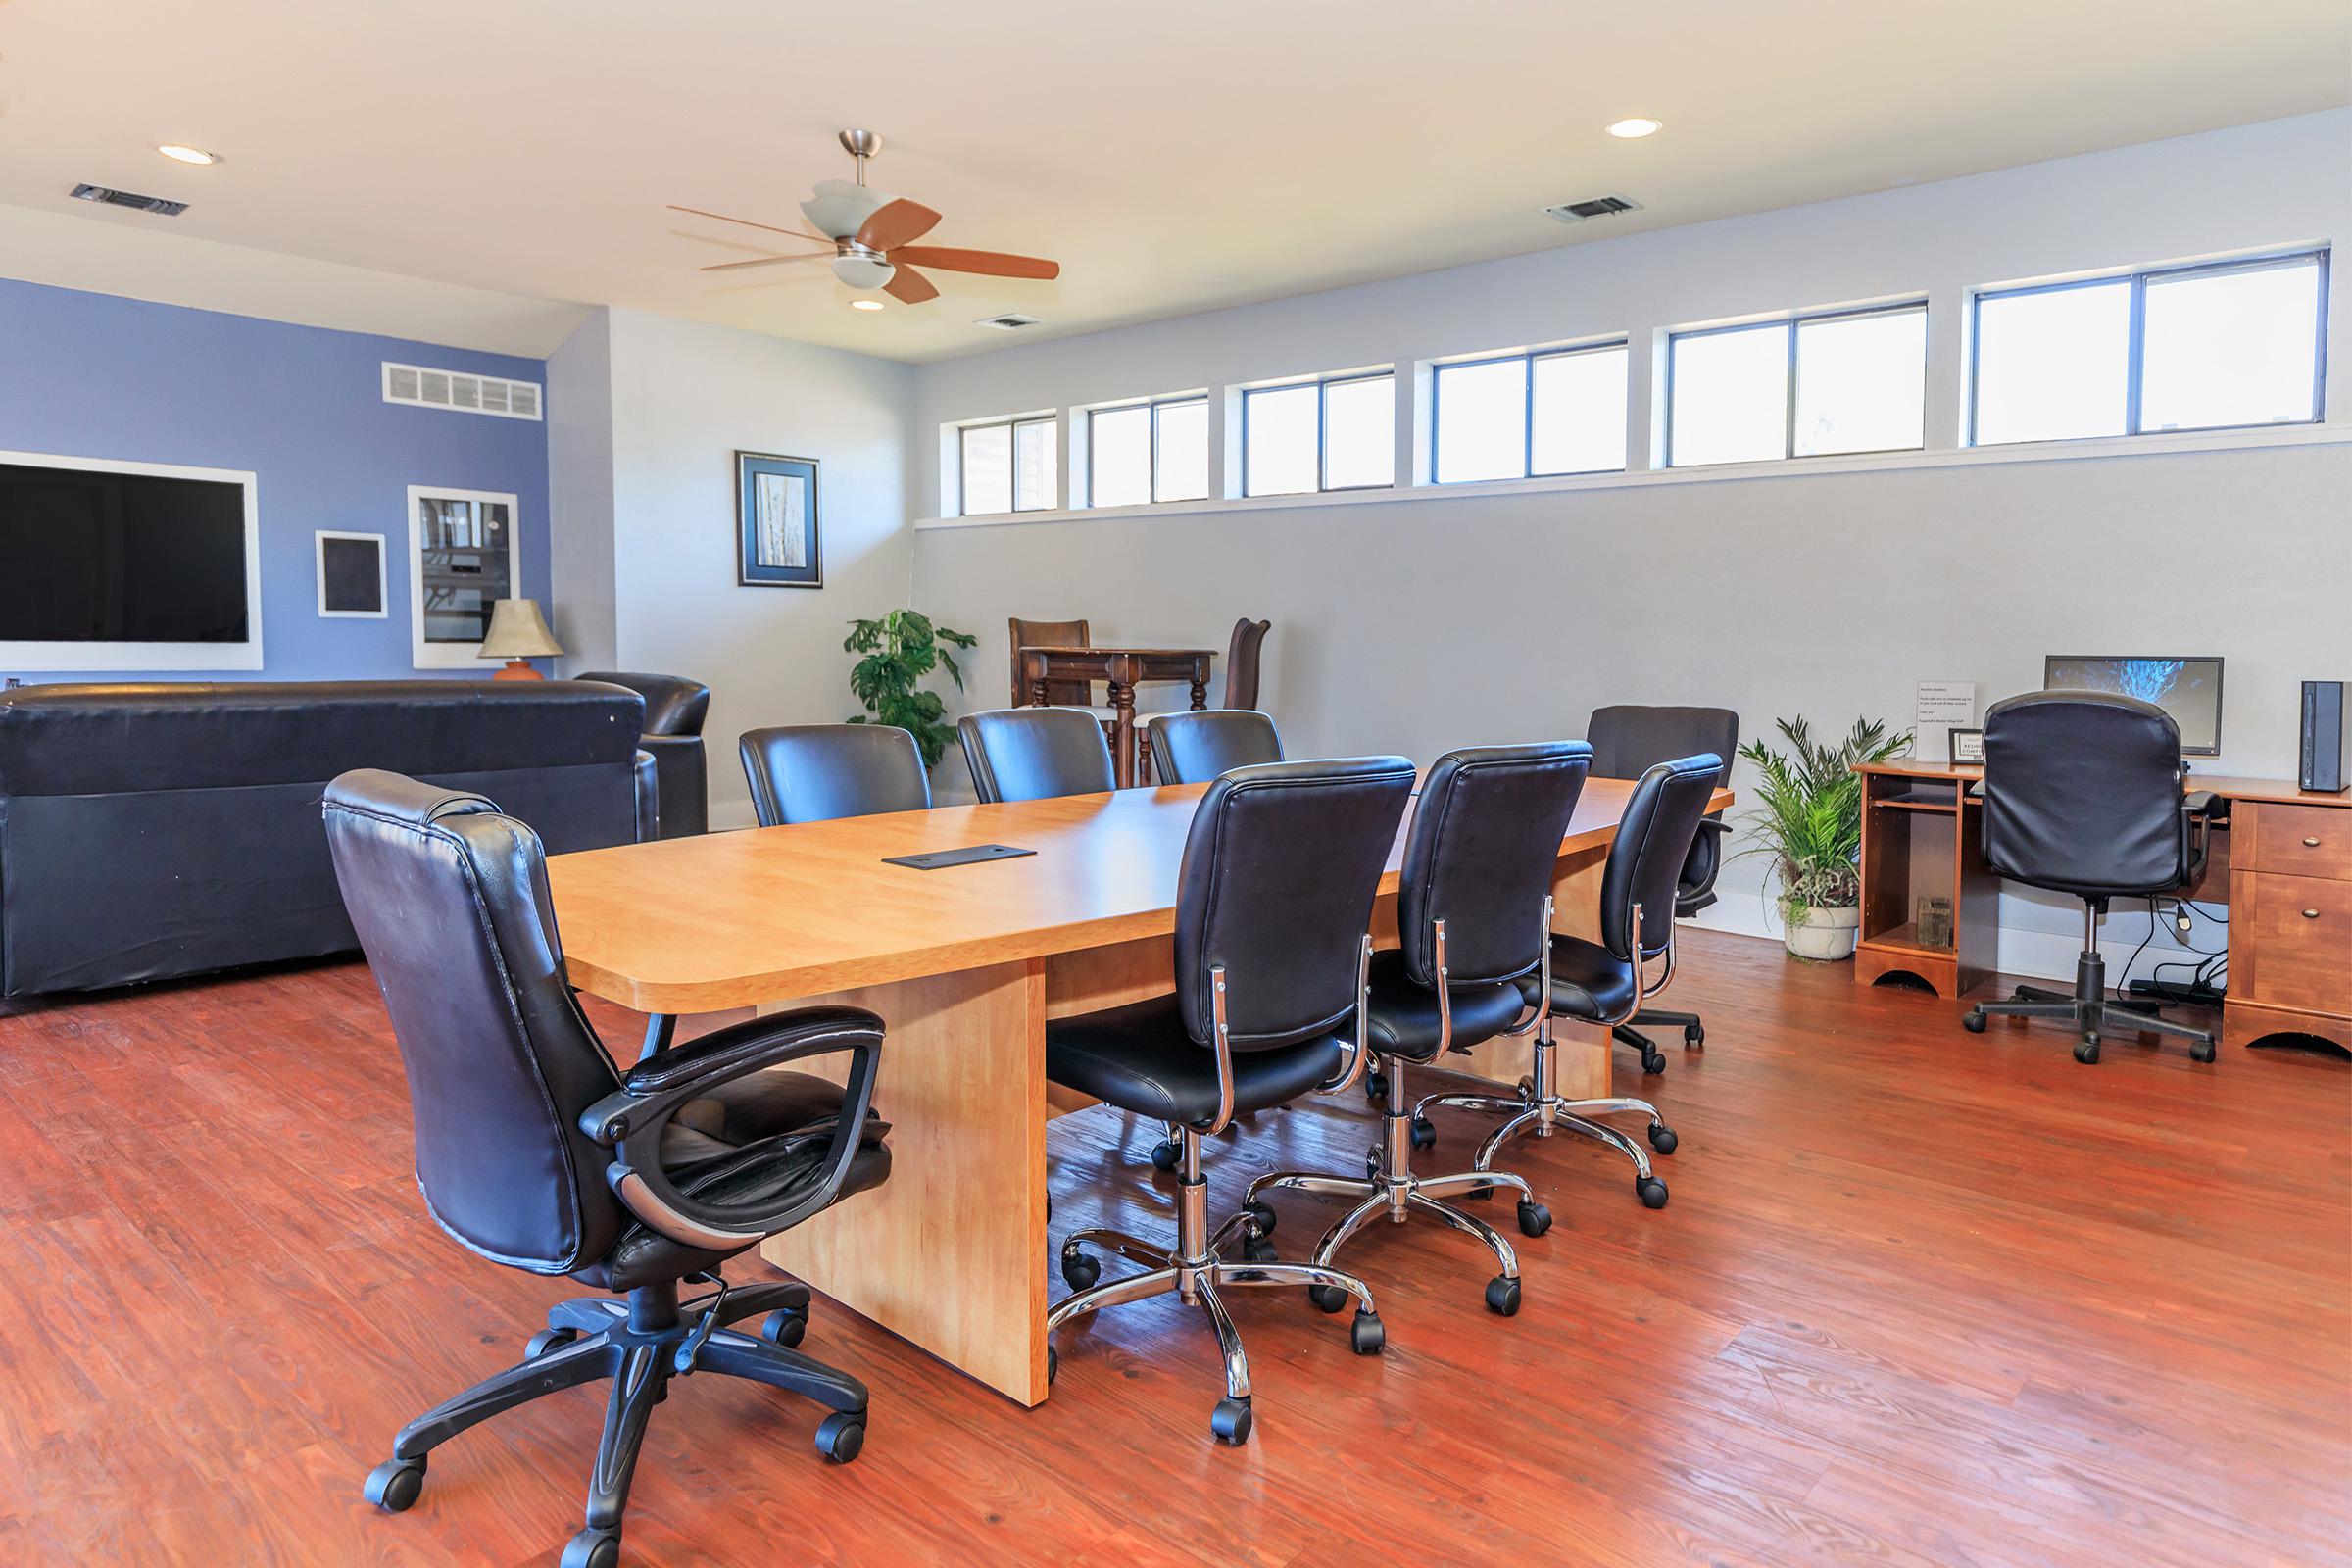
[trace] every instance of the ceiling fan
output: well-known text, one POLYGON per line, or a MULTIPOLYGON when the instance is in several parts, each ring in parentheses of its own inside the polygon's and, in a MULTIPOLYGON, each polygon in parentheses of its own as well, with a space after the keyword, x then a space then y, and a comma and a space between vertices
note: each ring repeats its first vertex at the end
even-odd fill
POLYGON ((672 204, 670 210, 796 237, 828 247, 824 250, 764 256, 704 267, 704 271, 727 271, 792 262, 827 260, 835 276, 850 288, 862 291, 880 289, 906 305, 919 304, 937 297, 939 290, 916 267, 987 275, 1046 280, 1058 277, 1059 264, 1044 259, 978 250, 912 244, 942 220, 934 209, 867 187, 866 163, 882 149, 881 137, 871 131, 853 129, 840 132, 839 140, 855 161, 855 181, 825 180, 800 208, 815 232, 770 224, 672 204))

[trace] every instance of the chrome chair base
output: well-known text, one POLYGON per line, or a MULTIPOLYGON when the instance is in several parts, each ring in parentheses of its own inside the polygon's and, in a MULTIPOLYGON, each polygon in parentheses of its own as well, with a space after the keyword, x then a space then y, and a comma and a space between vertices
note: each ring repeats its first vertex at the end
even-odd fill
MULTIPOLYGON (((1521 1303, 1521 1283, 1514 1248, 1494 1226, 1442 1199, 1452 1194, 1490 1195, 1496 1186, 1516 1192, 1519 1226, 1528 1237, 1542 1236, 1552 1223, 1548 1210, 1535 1200, 1520 1176, 1485 1169, 1432 1177, 1417 1177, 1410 1168, 1414 1118, 1406 1107, 1405 1061, 1382 1059, 1383 1140, 1368 1152, 1364 1179, 1310 1172, 1275 1172, 1257 1178, 1249 1187, 1241 1218, 1253 1220, 1259 1238, 1272 1233, 1276 1217, 1261 1196, 1277 1189, 1356 1200, 1355 1205, 1325 1231, 1312 1251, 1310 1267, 1328 1269, 1340 1248, 1377 1218, 1400 1225, 1417 1212, 1483 1241, 1495 1256, 1500 1272, 1486 1287, 1487 1305, 1501 1316, 1515 1315, 1521 1303)), ((1345 1298, 1318 1286, 1308 1294, 1326 1312, 1339 1310, 1345 1298)))
POLYGON ((1533 1048, 1533 1072, 1520 1081, 1517 1100, 1472 1092, 1427 1096, 1413 1107, 1414 1131, 1425 1145, 1435 1145, 1435 1132, 1427 1112, 1437 1105, 1503 1114, 1508 1118, 1483 1141, 1472 1163, 1476 1173, 1489 1173, 1502 1146, 1524 1133, 1546 1138, 1563 1129, 1599 1142, 1625 1154, 1635 1166, 1635 1191, 1644 1206, 1654 1209, 1667 1205, 1667 1185, 1653 1173, 1649 1153, 1624 1132, 1594 1117, 1638 1113, 1647 1118, 1647 1140, 1657 1154, 1672 1154, 1680 1141, 1649 1102, 1618 1097, 1577 1101, 1563 1098, 1557 1093, 1557 1068, 1547 1025, 1539 1030, 1533 1048))
MULTIPOLYGON (((1219 1295, 1220 1288, 1302 1287, 1329 1294, 1334 1307, 1351 1298, 1358 1303, 1350 1328, 1350 1347, 1359 1354, 1377 1354, 1385 1348, 1385 1333, 1368 1287, 1359 1278, 1323 1263, 1285 1263, 1273 1259, 1257 1215, 1244 1208, 1210 1232, 1206 1217, 1206 1185, 1200 1168, 1201 1137, 1193 1127, 1179 1126, 1178 1240, 1174 1251, 1115 1230, 1092 1228, 1072 1233, 1059 1250, 1061 1272, 1074 1291, 1048 1312, 1049 1335, 1073 1319, 1108 1307, 1171 1293, 1202 1310, 1218 1342, 1227 1392, 1211 1413, 1211 1431, 1224 1444, 1246 1443, 1252 1423, 1250 1375, 1241 1337, 1219 1295), (1145 1265, 1145 1272, 1101 1282, 1099 1265, 1088 1247, 1145 1265), (1220 1255, 1239 1241, 1245 1257, 1238 1263, 1220 1255)), ((1049 1346, 1049 1381, 1058 1372, 1058 1348, 1049 1346)))

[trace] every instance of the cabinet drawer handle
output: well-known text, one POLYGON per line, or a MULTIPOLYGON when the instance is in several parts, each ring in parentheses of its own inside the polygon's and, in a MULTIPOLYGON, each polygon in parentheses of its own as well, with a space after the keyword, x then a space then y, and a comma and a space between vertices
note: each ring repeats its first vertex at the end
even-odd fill
POLYGON ((2321 840, 2315 836, 2306 836, 2302 841, 2305 847, 2314 848, 2320 847, 2321 840))
POLYGON ((2316 908, 2305 908, 2302 912, 2304 918, 2309 919, 2319 919, 2321 911, 2316 908))

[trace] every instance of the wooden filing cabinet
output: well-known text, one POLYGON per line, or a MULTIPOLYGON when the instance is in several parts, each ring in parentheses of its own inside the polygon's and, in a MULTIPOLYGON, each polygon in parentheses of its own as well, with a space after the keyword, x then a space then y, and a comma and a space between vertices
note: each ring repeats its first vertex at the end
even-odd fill
POLYGON ((2352 804, 2308 804, 2238 799, 2232 805, 2229 998, 2224 1009, 2224 1042, 2242 1045, 2282 1030, 2313 1035, 2352 1050, 2352 804))

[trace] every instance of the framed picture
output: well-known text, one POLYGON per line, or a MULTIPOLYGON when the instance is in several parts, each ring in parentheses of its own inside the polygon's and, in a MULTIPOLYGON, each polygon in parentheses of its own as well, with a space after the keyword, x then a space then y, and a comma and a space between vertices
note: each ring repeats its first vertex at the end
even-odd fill
POLYGON ((318 616, 325 618, 388 618, 385 535, 318 529, 315 535, 318 616))
POLYGON ((822 587, 817 461, 739 451, 736 455, 739 548, 739 584, 747 586, 822 587))
POLYGON ((517 597, 520 569, 517 495, 430 486, 410 486, 409 582, 412 613, 413 666, 419 669, 480 668, 477 660, 497 600, 517 597))
POLYGON ((1948 762, 1952 765, 1983 765, 1985 754, 1983 728, 1953 728, 1948 731, 1948 762))

